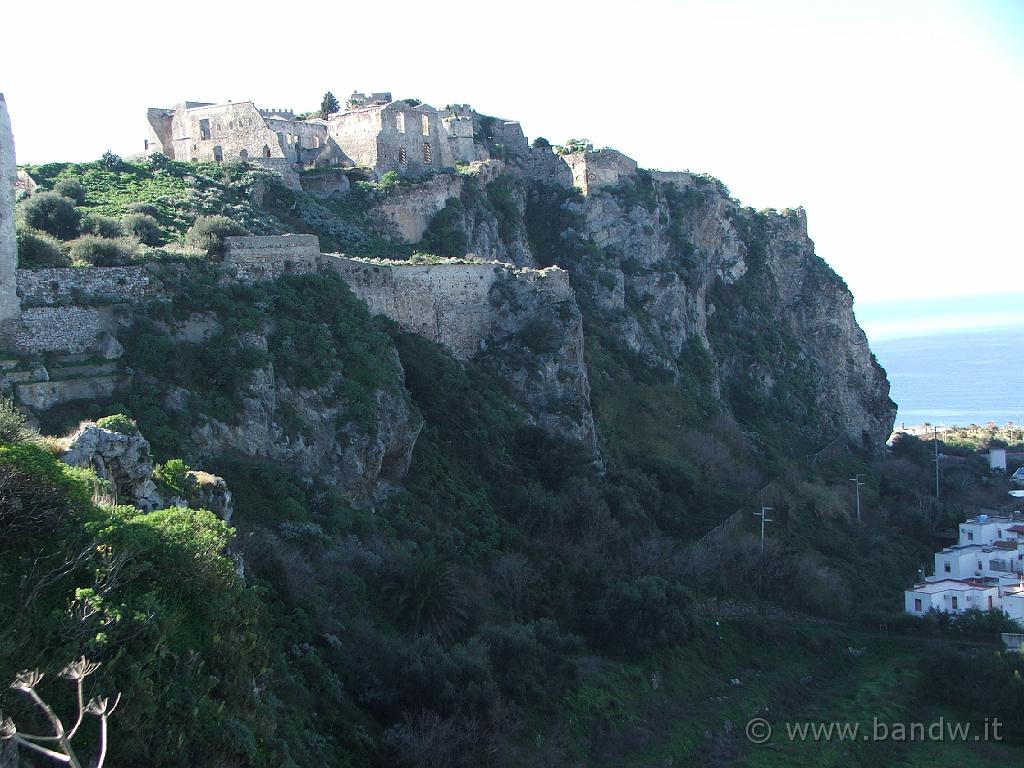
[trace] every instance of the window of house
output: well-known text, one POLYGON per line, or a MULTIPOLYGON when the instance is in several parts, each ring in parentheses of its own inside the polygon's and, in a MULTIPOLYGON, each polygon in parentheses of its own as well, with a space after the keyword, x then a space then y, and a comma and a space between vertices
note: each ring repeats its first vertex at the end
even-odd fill
POLYGON ((422 115, 421 118, 422 130, 422 134, 425 136, 429 135, 429 115, 422 115))
POLYGON ((264 145, 263 150, 263 155, 266 159, 271 157, 271 150, 269 146, 268 145, 264 145))
POLYGON ((248 153, 246 149, 242 149, 239 153, 239 158, 245 161, 248 157, 248 153))
POLYGON ((407 153, 405 148, 400 148, 398 154, 398 158, 399 164, 407 164, 407 153))
POLYGON ((210 121, 207 119, 201 119, 199 122, 200 140, 208 140, 211 138, 210 121))
POLYGON ((967 534, 968 541, 969 540, 973 540, 974 538, 974 533, 971 531, 970 530, 967 534))
POLYGON ((917 612, 921 612, 922 608, 922 600, 920 599, 915 599, 914 602, 914 610, 917 612))
POLYGON ((213 148, 213 153, 214 161, 218 163, 223 163, 223 152, 222 147, 218 145, 213 148))
POLYGON ((399 133, 405 133, 405 117, 404 113, 398 113, 396 116, 396 128, 399 133))
POLYGON ((979 571, 983 569, 982 561, 977 561, 977 568, 979 571))
POLYGON ((431 146, 429 142, 425 142, 423 147, 423 151, 424 163, 431 164, 432 160, 431 153, 431 146))
POLYGON ((951 599, 951 606, 954 610, 958 608, 958 599, 955 595, 951 599))
POLYGON ((950 562, 946 561, 943 565, 944 569, 944 572, 948 573, 951 572, 951 566, 950 562))

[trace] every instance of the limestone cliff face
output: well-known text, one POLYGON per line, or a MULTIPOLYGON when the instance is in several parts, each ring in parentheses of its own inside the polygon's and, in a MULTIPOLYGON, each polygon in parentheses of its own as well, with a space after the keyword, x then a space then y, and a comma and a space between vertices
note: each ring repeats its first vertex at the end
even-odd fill
MULTIPOLYGON (((373 394, 369 415, 364 419, 350 411, 351 402, 341 394, 346 386, 342 376, 336 375, 322 387, 292 386, 277 373, 271 361, 253 372, 243 394, 241 412, 231 422, 207 418, 193 428, 188 441, 191 453, 200 459, 237 455, 269 459, 286 465, 303 478, 319 481, 342 492, 354 505, 366 507, 387 496, 405 477, 422 421, 401 390, 377 389, 373 394)), ((212 318, 198 315, 173 330, 178 339, 195 340, 215 332, 218 327, 212 318)), ((170 411, 187 412, 190 392, 176 388, 166 393, 163 404, 170 411)), ((241 343, 259 352, 267 351, 269 327, 261 333, 247 333, 241 343)), ((393 348, 388 361, 401 378, 401 367, 393 348)))
POLYGON ((887 381, 852 313, 852 297, 844 282, 814 253, 803 210, 758 212, 740 207, 717 180, 685 174, 657 175, 641 172, 613 187, 596 189, 563 204, 580 238, 592 246, 569 267, 578 291, 591 303, 600 322, 609 324, 623 344, 655 365, 681 373, 689 344, 696 343, 711 356, 710 384, 716 396, 746 400, 748 390, 767 403, 781 397, 824 434, 844 434, 858 443, 880 445, 889 436, 895 413, 887 381))
POLYGON ((365 301, 371 313, 387 316, 404 329, 443 345, 459 360, 477 359, 496 368, 509 385, 510 394, 524 409, 525 415, 534 423, 557 434, 582 441, 595 457, 600 454, 591 406, 589 383, 584 359, 582 317, 567 273, 560 268, 529 269, 493 262, 416 265, 325 256, 325 265, 341 274, 354 293, 365 301))

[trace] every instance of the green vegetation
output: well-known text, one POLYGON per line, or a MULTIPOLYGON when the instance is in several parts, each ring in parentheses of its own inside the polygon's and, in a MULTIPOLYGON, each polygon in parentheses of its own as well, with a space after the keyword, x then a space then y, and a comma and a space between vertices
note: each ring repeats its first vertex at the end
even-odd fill
POLYGON ((445 207, 434 216, 418 247, 428 253, 443 257, 452 257, 456 258, 465 256, 468 246, 468 237, 463 225, 464 208, 461 201, 457 198, 450 198, 446 203, 445 207))
POLYGON ((83 235, 70 243, 69 249, 72 263, 103 267, 130 265, 134 260, 137 252, 136 244, 130 240, 124 238, 110 239, 93 235, 83 235))
POLYGON ((326 91, 322 100, 318 115, 322 119, 326 119, 331 114, 339 111, 340 107, 338 99, 334 96, 332 92, 326 91))
POLYGON ((81 216, 73 201, 55 192, 38 192, 21 203, 19 211, 22 218, 28 227, 42 231, 62 240, 72 239, 78 234, 81 216))
POLYGON ((112 415, 103 417, 96 420, 96 424, 101 428, 128 435, 134 435, 139 433, 138 424, 128 416, 122 413, 117 413, 112 415))
POLYGON ((224 238, 230 236, 237 236, 250 234, 245 228, 224 216, 202 216, 197 218, 188 231, 186 241, 192 246, 210 256, 223 256, 224 238))
POLYGON ((70 266, 70 257, 64 250, 60 242, 44 232, 18 226, 17 230, 18 268, 34 268, 63 267, 70 266))
MULTIPOLYGON (((384 234, 372 209, 406 179, 355 182, 349 196, 322 199, 287 189, 254 168, 179 164, 165 159, 142 164, 121 162, 42 167, 44 187, 72 177, 85 189, 83 227, 97 241, 127 216, 152 217, 171 244, 186 242, 213 256, 240 223, 252 232, 315 231, 326 248, 435 264, 467 252, 467 230, 496 221, 506 245, 525 237, 540 263, 569 269, 583 315, 591 396, 602 442, 602 467, 583 446, 540 429, 512 396, 502 369, 542 376, 536 359, 555 348, 551 317, 538 315, 515 340, 520 350, 493 348, 467 362, 370 314, 334 272, 246 285, 221 283, 214 259, 162 260, 151 266, 171 297, 140 308, 132 328, 119 335, 133 380, 121 403, 83 404, 43 416, 46 425, 112 412, 100 425, 149 438, 158 461, 154 479, 168 496, 194 491, 189 463, 219 473, 233 492, 239 537, 208 512, 175 508, 151 514, 96 504, 103 485, 88 472, 64 467, 10 405, 0 405, 0 566, 13 588, 0 595, 0 674, 86 655, 103 662, 101 685, 131 693, 112 726, 118 764, 298 766, 851 765, 919 764, 930 756, 927 745, 748 744, 742 733, 746 720, 767 710, 771 720, 922 719, 949 712, 973 721, 998 713, 1021 740, 1020 661, 991 643, 1002 625, 995 616, 904 618, 894 598, 932 551, 931 535, 997 491, 973 458, 943 474, 944 506, 932 503, 928 446, 908 437, 884 458, 840 440, 817 400, 816 370, 771 311, 764 214, 742 211, 737 224, 748 247, 750 270, 740 281, 712 289, 711 352, 699 337, 629 347, 621 328, 653 329, 642 295, 628 289, 621 307, 598 301, 615 283, 615 271, 686 283, 695 262, 688 221, 706 203, 712 180, 680 194, 642 175, 612 192, 619 207, 657 213, 670 257, 655 269, 579 237, 578 193, 503 176, 484 186, 473 176, 433 219, 417 254, 384 234), (381 458, 353 453, 350 441, 388 427, 376 418, 387 398, 407 399, 418 433, 407 477, 371 510, 356 508, 330 476, 310 476, 287 457, 293 446, 310 446, 324 424, 309 424, 310 403, 327 403, 338 473, 381 458), (203 455, 249 408, 258 429, 270 396, 279 456, 203 455), (849 476, 863 472, 864 525, 852 520, 849 476), (772 528, 762 553, 753 508, 774 507, 772 528), (974 668, 985 685, 956 699, 974 668), (244 564, 244 582, 226 549, 244 564)), ((987 756, 1002 766, 1020 759, 1014 747, 995 745, 987 756)))

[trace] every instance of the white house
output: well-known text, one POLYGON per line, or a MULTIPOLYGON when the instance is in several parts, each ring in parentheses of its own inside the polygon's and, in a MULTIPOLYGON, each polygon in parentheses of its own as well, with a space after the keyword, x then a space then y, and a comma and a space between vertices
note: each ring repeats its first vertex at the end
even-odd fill
POLYGON ((990 578, 972 579, 944 579, 924 582, 905 592, 905 609, 907 613, 922 616, 932 609, 942 612, 961 613, 969 609, 990 610, 999 606, 999 587, 998 580, 990 578))
POLYGON ((981 610, 1002 610, 1024 626, 1024 514, 1015 512, 1008 516, 980 514, 959 525, 959 543, 934 553, 934 573, 905 592, 905 612, 920 616, 933 609, 944 612, 958 613, 974 608, 981 610))

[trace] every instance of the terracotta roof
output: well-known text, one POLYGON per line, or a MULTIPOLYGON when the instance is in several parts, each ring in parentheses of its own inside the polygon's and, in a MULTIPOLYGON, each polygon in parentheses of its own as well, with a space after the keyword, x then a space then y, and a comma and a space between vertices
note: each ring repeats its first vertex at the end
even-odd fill
POLYGON ((1006 529, 1005 531, 1020 534, 1024 534, 1024 525, 1013 525, 1006 529))
POLYGON ((1017 550, 1017 541, 1012 541, 1000 540, 993 542, 993 547, 998 549, 1005 550, 1017 550))

